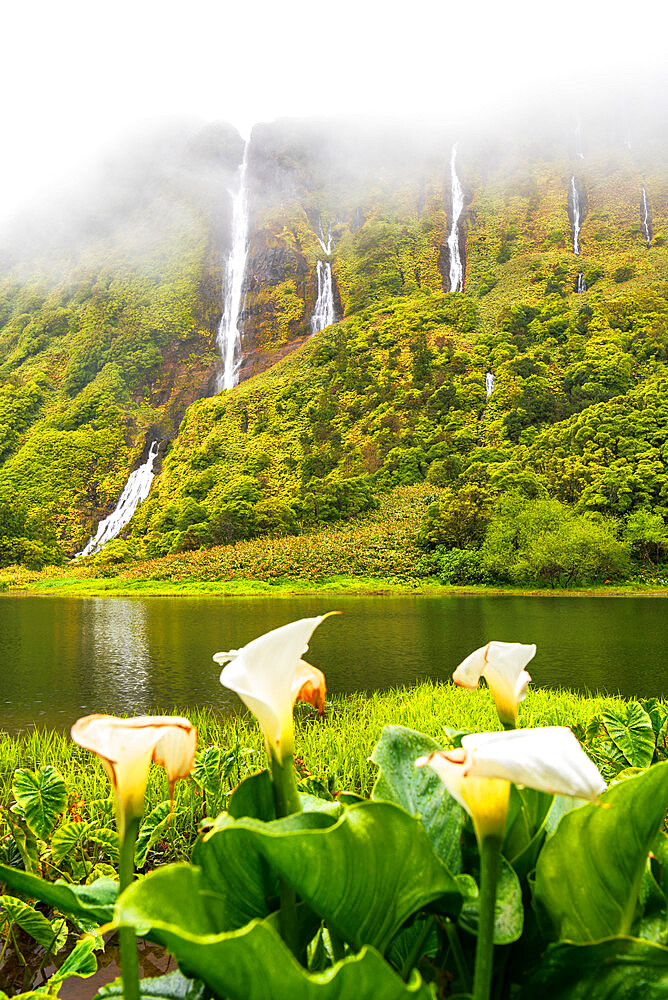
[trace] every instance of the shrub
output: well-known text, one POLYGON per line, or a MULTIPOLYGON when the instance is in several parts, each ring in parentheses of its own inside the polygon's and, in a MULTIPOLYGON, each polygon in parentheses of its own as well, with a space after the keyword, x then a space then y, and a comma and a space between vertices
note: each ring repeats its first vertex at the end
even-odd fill
POLYGON ((439 545, 434 551, 423 559, 421 566, 426 575, 438 577, 441 583, 458 585, 490 583, 492 579, 484 564, 480 551, 455 548, 449 550, 439 545))
POLYGON ((612 278, 615 283, 622 283, 627 281, 636 276, 636 272, 635 267, 627 264, 616 269, 612 274, 612 278))
POLYGON ((426 549, 432 549, 442 546, 448 549, 478 548, 483 541, 490 514, 490 497, 485 491, 476 485, 471 485, 457 492, 450 489, 445 490, 440 501, 429 506, 424 516, 417 539, 419 545, 426 549))

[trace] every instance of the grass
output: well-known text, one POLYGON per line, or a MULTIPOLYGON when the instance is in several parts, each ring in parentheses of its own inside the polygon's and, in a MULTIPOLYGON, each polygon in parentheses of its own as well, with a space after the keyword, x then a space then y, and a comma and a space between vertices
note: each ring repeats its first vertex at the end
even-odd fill
MULTIPOLYGON (((322 721, 307 706, 299 706, 296 716, 296 754, 312 777, 335 783, 337 790, 349 790, 369 795, 378 769, 368 760, 386 724, 398 724, 413 728, 444 742, 443 726, 479 731, 499 729, 495 708, 488 690, 468 691, 449 684, 425 682, 414 687, 369 694, 363 693, 333 697, 322 721)), ((199 749, 216 744, 232 757, 231 772, 217 800, 205 802, 199 787, 191 780, 177 782, 175 800, 177 816, 165 835, 164 856, 157 860, 172 860, 186 855, 202 818, 224 808, 226 794, 246 775, 265 767, 265 753, 259 727, 249 713, 221 717, 209 710, 171 710, 189 716, 199 729, 199 749)), ((96 758, 72 742, 68 735, 45 730, 0 738, 0 808, 6 808, 10 802, 12 776, 17 767, 36 768, 45 763, 55 766, 66 780, 71 802, 83 800, 82 817, 101 816, 105 823, 113 823, 109 786, 105 773, 96 758)), ((587 696, 564 690, 534 689, 520 708, 519 725, 528 727, 551 725, 583 725, 601 708, 622 704, 620 697, 595 695, 587 696)), ((147 812, 168 795, 163 769, 153 768, 147 794, 147 812)))

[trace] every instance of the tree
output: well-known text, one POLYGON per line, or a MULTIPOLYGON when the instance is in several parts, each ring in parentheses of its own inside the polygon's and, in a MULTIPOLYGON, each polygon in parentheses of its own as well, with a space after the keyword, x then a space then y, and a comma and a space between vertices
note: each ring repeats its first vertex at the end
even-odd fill
POLYGON ((427 550, 442 546, 448 549, 478 549, 484 538, 487 525, 489 521, 491 504, 489 494, 475 484, 458 491, 446 489, 438 503, 431 504, 427 509, 417 539, 419 544, 427 550))

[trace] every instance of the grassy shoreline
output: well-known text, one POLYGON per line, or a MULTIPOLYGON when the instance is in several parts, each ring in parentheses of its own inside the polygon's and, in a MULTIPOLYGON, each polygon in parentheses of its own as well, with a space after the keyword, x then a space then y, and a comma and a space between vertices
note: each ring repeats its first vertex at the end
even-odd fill
POLYGON ((98 597, 103 596, 153 596, 288 597, 336 594, 355 596, 417 596, 454 597, 467 596, 620 597, 627 596, 668 597, 668 587, 647 586, 642 587, 635 583, 567 589, 559 589, 477 585, 462 586, 444 585, 430 581, 408 582, 382 578, 365 578, 339 575, 318 582, 306 579, 279 579, 268 581, 245 578, 216 581, 129 580, 117 577, 49 577, 29 580, 0 591, 0 596, 50 596, 57 595, 98 597))
MULTIPOLYGON (((368 759, 385 725, 396 724, 416 729, 444 742, 444 726, 475 731, 498 730, 499 722, 489 690, 468 690, 447 682, 424 681, 412 686, 371 693, 359 692, 328 697, 327 710, 322 720, 307 706, 299 706, 295 714, 296 752, 310 772, 319 777, 335 773, 340 787, 364 793, 369 792, 376 768, 368 759)), ((14 736, 0 731, 0 802, 6 802, 13 769, 24 766, 33 768, 47 762, 58 768, 75 787, 93 782, 97 797, 104 793, 106 777, 98 761, 71 741, 68 734, 47 728, 30 730, 14 736)), ((220 714, 210 709, 164 706, 165 713, 185 715, 199 728, 199 749, 215 744, 228 751, 237 746, 247 751, 241 767, 243 775, 266 766, 262 734, 249 712, 220 714)), ((622 696, 593 693, 582 694, 565 688, 530 688, 526 701, 520 707, 518 724, 523 727, 585 724, 594 713, 624 703, 622 696)), ((165 773, 156 768, 152 773, 149 798, 160 793, 165 773)), ((177 783, 183 794, 187 782, 177 783)))

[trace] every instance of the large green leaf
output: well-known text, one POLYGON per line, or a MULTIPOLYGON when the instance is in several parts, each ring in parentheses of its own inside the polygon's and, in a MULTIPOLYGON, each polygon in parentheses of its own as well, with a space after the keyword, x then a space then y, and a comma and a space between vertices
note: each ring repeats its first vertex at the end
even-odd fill
POLYGON ((112 919, 114 903, 118 894, 118 882, 108 877, 102 877, 88 885, 71 885, 61 880, 54 882, 48 882, 33 874, 0 864, 0 883, 4 883, 22 894, 49 904, 63 912, 81 918, 90 919, 101 925, 112 919))
POLYGON ((534 899, 540 916, 556 938, 582 942, 630 933, 636 911, 639 891, 649 852, 668 810, 668 763, 654 765, 640 775, 614 785, 601 796, 601 804, 589 804, 564 815, 551 839, 544 846, 537 863, 534 899))
POLYGON ((597 943, 582 945, 564 943, 551 946, 542 958, 538 969, 523 987, 519 1000, 535 1000, 540 997, 556 1000, 668 1000, 668 949, 648 942, 626 937, 615 937, 597 943))
MULTIPOLYGON (((505 858, 501 857, 498 876, 495 906, 494 943, 498 945, 506 945, 518 940, 522 934, 524 919, 524 908, 522 898, 522 892, 518 877, 514 869, 505 858)), ((471 876, 458 877, 474 884, 475 891, 466 895, 458 921, 460 927, 473 934, 477 934, 479 915, 479 894, 475 883, 471 876)))
POLYGON ((86 936, 78 941, 59 969, 49 978, 49 985, 64 981, 73 976, 84 978, 91 976, 97 971, 97 961, 93 953, 100 946, 93 936, 86 936))
POLYGON ((215 797, 220 793, 223 777, 223 750, 218 746, 210 746, 197 752, 195 756, 195 761, 192 773, 193 779, 204 792, 215 797))
POLYGON ((381 769, 371 794, 373 799, 394 802, 419 817, 429 836, 436 854, 457 875, 462 869, 460 838, 465 818, 464 810, 449 794, 436 774, 429 768, 415 768, 415 762, 418 757, 443 749, 433 738, 401 726, 386 726, 370 758, 381 769))
POLYGON ((58 930, 45 915, 36 910, 34 906, 7 894, 3 894, 0 898, 0 908, 9 919, 14 922, 46 949, 50 949, 55 943, 58 934, 58 930))
POLYGON ((520 877, 525 877, 534 866, 545 837, 545 824, 554 801, 554 796, 529 788, 520 788, 512 784, 503 849, 503 853, 520 877))
POLYGON ((62 825, 54 832, 51 843, 52 858, 54 863, 58 865, 80 845, 86 835, 92 827, 93 823, 81 822, 67 822, 62 825))
POLYGON ((227 814, 223 814, 215 822, 213 828, 196 843, 192 855, 192 862, 201 867, 209 889, 220 899, 219 921, 215 927, 216 931, 239 929, 254 918, 267 916, 270 911, 270 901, 279 894, 278 878, 259 851, 255 834, 238 823, 227 814))
MULTIPOLYGON (((392 937, 411 914, 437 901, 443 910, 456 915, 461 905, 461 895, 453 876, 435 854, 424 828, 416 818, 392 803, 367 801, 347 808, 337 823, 323 813, 302 813, 266 824, 250 819, 228 821, 204 837, 193 856, 194 863, 202 866, 219 895, 224 896, 226 891, 219 880, 214 882, 214 871, 241 850, 241 843, 248 845, 235 862, 240 872, 246 864, 255 869, 248 848, 253 846, 327 924, 356 949, 367 943, 384 952, 392 937), (207 851, 217 851, 214 863, 207 864, 207 851), (235 837, 234 847, 224 841, 235 837)), ((256 893, 259 885, 254 869, 251 877, 256 893)))
POLYGON ((636 702, 632 702, 619 707, 607 709, 602 712, 602 720, 610 738, 630 766, 643 768, 649 766, 653 758, 655 746, 655 737, 651 718, 641 705, 636 702))
POLYGON ((244 817, 251 817, 265 821, 275 820, 276 816, 272 780, 268 769, 246 777, 236 788, 230 798, 228 809, 230 816, 236 819, 244 817))
MULTIPOLYGON (((179 970, 157 977, 153 977, 140 980, 139 987, 140 1000, 204 1000, 208 993, 206 986, 200 982, 186 977, 179 970)), ((106 1000, 106 998, 123 998, 123 986, 121 978, 102 988, 96 995, 94 1000, 106 1000)))
POLYGON ((11 831, 12 837, 25 868, 26 872, 35 872, 39 870, 39 851, 36 837, 23 818, 12 815, 11 811, 7 811, 3 814, 11 831))
POLYGON ((139 832, 135 846, 135 868, 142 868, 145 864, 148 852, 158 839, 169 821, 171 813, 171 804, 169 800, 165 800, 154 807, 142 823, 139 832))
POLYGON ((171 880, 158 878, 159 872, 142 879, 127 889, 119 899, 116 910, 116 921, 140 929, 165 946, 189 975, 195 976, 227 1000, 380 1000, 429 999, 430 993, 422 984, 417 971, 406 984, 373 949, 365 948, 357 955, 345 959, 326 972, 311 974, 302 968, 268 922, 254 921, 238 931, 219 934, 207 933, 211 920, 202 902, 201 878, 196 869, 182 864, 171 868, 175 875, 171 880))
POLYGON ((50 833, 58 816, 65 808, 67 801, 67 792, 64 780, 58 771, 50 765, 44 765, 36 772, 23 768, 17 769, 14 775, 12 786, 14 796, 31 830, 40 838, 46 839, 50 833))

